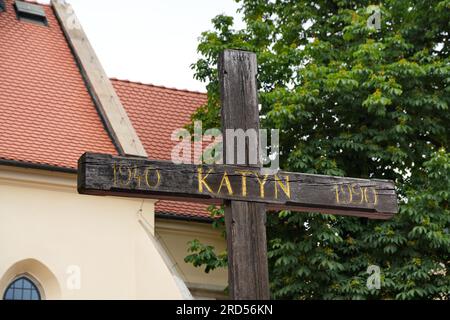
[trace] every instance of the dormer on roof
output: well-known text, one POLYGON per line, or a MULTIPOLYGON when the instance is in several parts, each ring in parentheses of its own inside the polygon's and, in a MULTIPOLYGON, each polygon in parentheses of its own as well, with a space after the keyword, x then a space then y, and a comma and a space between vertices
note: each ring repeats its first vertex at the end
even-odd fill
POLYGON ((46 26, 48 25, 46 14, 44 8, 40 5, 22 1, 15 1, 14 5, 16 12, 17 17, 19 20, 33 23, 46 26))
POLYGON ((29 166, 74 173, 79 156, 89 149, 117 154, 114 143, 104 125, 91 96, 69 45, 52 7, 48 4, 39 4, 38 7, 44 11, 48 23, 46 27, 22 21, 16 17, 15 0, 4 0, 7 9, 0 14, 0 163, 18 166, 29 166))

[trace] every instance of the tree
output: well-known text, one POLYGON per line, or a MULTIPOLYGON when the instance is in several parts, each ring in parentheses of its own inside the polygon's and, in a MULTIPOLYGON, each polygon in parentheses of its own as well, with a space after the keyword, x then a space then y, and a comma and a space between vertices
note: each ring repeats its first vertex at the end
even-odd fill
MULTIPOLYGON (((449 139, 450 133, 450 62, 449 53, 450 1, 381 1, 381 31, 368 27, 367 20, 373 12, 368 1, 239 0, 246 28, 234 31, 232 17, 220 15, 212 19, 214 30, 202 34, 198 48, 202 56, 193 66, 196 78, 207 82, 208 102, 194 114, 193 119, 202 120, 205 127, 220 127, 219 99, 216 66, 218 53, 227 47, 255 51, 259 62, 258 78, 263 127, 280 129, 281 168, 291 171, 370 178, 394 179, 398 187, 400 212, 394 219, 386 222, 318 214, 305 214, 285 211, 268 215, 268 252, 272 297, 284 299, 389 299, 450 298, 450 213, 449 209, 450 171, 449 139), (378 265, 381 271, 381 289, 368 289, 366 284, 369 265, 378 265)), ((211 268, 226 265, 223 255, 214 255, 214 249, 197 243, 185 260, 211 268)))

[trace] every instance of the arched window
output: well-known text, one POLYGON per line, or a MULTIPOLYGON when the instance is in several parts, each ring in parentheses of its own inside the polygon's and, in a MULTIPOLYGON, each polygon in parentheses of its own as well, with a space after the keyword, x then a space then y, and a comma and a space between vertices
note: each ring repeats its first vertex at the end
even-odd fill
POLYGON ((41 295, 35 283, 29 278, 25 276, 21 276, 13 281, 7 288, 2 299, 7 300, 41 300, 41 295))

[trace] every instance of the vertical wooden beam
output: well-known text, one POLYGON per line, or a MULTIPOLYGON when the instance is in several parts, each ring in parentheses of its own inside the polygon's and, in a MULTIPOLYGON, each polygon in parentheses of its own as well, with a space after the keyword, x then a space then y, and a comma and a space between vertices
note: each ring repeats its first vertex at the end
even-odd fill
MULTIPOLYGON (((228 261, 229 287, 231 299, 241 300, 246 299, 270 299, 269 289, 266 232, 266 208, 264 204, 240 201, 226 201, 225 206, 225 218, 227 233, 228 261)), ((259 139, 259 116, 256 79, 257 69, 256 54, 248 52, 235 50, 225 50, 219 57, 218 65, 221 96, 223 142, 224 140, 224 159, 226 163, 226 129, 255 129, 259 139)), ((248 143, 246 149, 246 166, 248 163, 248 143)), ((256 166, 260 166, 259 157, 256 166)))

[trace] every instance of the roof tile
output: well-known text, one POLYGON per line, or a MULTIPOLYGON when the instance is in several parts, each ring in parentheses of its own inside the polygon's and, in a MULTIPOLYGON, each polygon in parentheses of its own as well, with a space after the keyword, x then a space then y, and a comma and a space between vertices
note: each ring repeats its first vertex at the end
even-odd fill
MULTIPOLYGON (((175 130, 183 127, 190 122, 190 117, 198 108, 206 103, 207 99, 206 94, 202 93, 176 89, 121 80, 112 79, 112 83, 134 126, 150 158, 160 160, 171 160, 171 149, 177 143, 170 140, 171 133, 175 130)), ((210 217, 206 209, 208 205, 190 202, 178 202, 159 200, 156 206, 156 212, 161 213, 176 214, 182 216, 193 217, 210 217)))
MULTIPOLYGON (((0 81, 0 159, 20 161, 25 163, 50 165, 65 168, 76 168, 79 156, 86 151, 118 154, 104 127, 86 87, 78 67, 57 20, 50 6, 43 5, 49 23, 48 27, 33 24, 17 20, 13 6, 13 0, 6 0, 7 11, 0 13, 0 81)), ((170 160, 170 151, 175 142, 170 141, 171 132, 189 123, 191 114, 206 101, 206 94, 121 80, 112 79, 113 84, 151 159, 170 160)), ((208 217, 206 205, 187 202, 158 201, 156 208, 157 212, 185 216, 208 217)))
POLYGON ((6 0, 7 10, 0 15, 0 121, 2 125, 0 131, 0 158, 5 159, 70 168, 76 168, 78 159, 83 152, 90 151, 118 154, 103 125, 85 85, 77 65, 56 18, 50 6, 43 5, 49 23, 48 27, 17 20, 12 0, 6 0))

